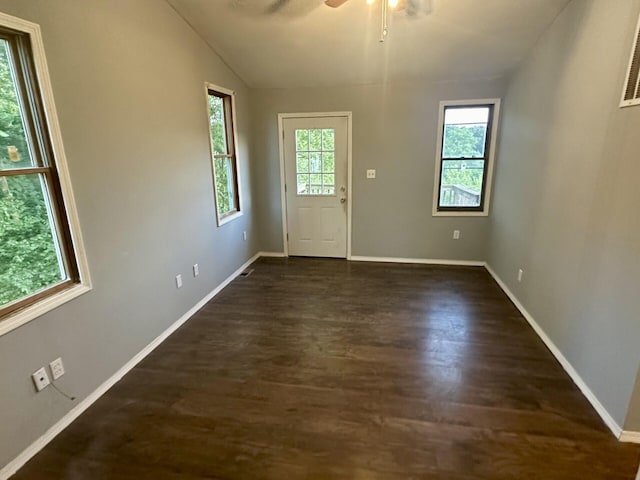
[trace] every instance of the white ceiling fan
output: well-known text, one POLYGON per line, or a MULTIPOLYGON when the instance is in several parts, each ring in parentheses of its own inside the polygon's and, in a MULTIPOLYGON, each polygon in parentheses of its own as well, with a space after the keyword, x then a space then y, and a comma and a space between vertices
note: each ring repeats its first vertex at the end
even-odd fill
MULTIPOLYGON (((336 9, 343 6, 348 2, 354 0, 230 0, 231 7, 238 11, 257 16, 264 15, 297 18, 305 16, 324 4, 326 6, 336 9)), ((357 0, 364 2, 372 8, 380 7, 381 21, 381 34, 380 41, 383 43, 388 34, 388 16, 392 13, 404 14, 407 18, 414 19, 431 14, 433 0, 357 0)))
MULTIPOLYGON (((390 11, 404 11, 407 17, 412 18, 416 18, 422 14, 430 14, 432 10, 432 0, 370 0, 366 0, 367 5, 374 5, 379 1, 381 14, 381 30, 380 43, 384 42, 388 34, 388 16, 390 11)), ((345 4, 348 0, 325 0, 326 5, 333 8, 337 8, 345 4)))
MULTIPOLYGON (((231 0, 230 4, 234 9, 243 11, 246 13, 252 12, 256 14, 260 13, 269 15, 276 14, 292 17, 302 16, 314 10, 323 3, 327 6, 333 8, 339 8, 351 0, 231 0)), ((385 4, 388 9, 395 12, 403 13, 412 18, 430 14, 432 9, 432 0, 357 0, 374 7, 379 3, 380 5, 385 4)))
MULTIPOLYGON (((403 12, 409 17, 416 17, 422 15, 427 15, 431 13, 432 7, 432 0, 366 0, 366 5, 374 5, 379 2, 381 4, 386 4, 387 8, 394 11, 403 12)), ((350 0, 325 0, 325 4, 330 7, 335 8, 341 7, 350 0)))

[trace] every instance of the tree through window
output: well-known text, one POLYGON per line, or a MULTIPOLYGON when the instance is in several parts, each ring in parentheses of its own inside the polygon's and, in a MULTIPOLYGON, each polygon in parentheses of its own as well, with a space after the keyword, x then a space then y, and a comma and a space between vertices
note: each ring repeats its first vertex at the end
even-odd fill
POLYGON ((0 27, 0 282, 0 317, 13 312, 80 281, 78 267, 74 253, 60 185, 40 91, 35 72, 29 35, 0 27))
POLYGON ((221 92, 208 87, 208 107, 211 147, 212 151, 216 209, 219 226, 240 212, 238 188, 237 166, 234 117, 233 111, 234 107, 233 94, 221 92))
POLYGON ((500 104, 499 100, 465 104, 461 102, 442 102, 441 120, 439 131, 439 149, 437 162, 437 200, 435 212, 471 212, 486 213, 486 199, 493 155, 494 114, 500 104))

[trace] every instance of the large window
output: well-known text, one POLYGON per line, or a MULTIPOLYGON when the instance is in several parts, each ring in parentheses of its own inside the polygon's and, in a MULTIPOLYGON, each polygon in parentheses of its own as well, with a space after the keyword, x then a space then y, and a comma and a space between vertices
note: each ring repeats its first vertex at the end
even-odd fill
POLYGON ((436 169, 436 180, 434 200, 434 215, 486 215, 488 211, 498 111, 499 107, 499 100, 489 100, 462 102, 442 102, 439 119, 438 146, 436 169))
POLYGON ((58 132, 50 91, 43 88, 43 81, 48 79, 37 25, 0 14, 0 320, 0 333, 7 331, 9 323, 14 327, 47 310, 41 306, 45 301, 50 309, 61 302, 52 301, 52 296, 64 301, 70 298, 68 291, 82 285, 85 267, 81 265, 74 249, 80 239, 72 233, 69 212, 76 216, 71 202, 64 202, 71 192, 64 189, 60 179, 68 180, 64 166, 61 143, 53 138, 58 132))
POLYGON ((218 224, 221 225, 241 214, 240 199, 238 189, 238 177, 235 135, 234 94, 221 88, 207 85, 207 94, 211 148, 212 152, 215 199, 218 224))

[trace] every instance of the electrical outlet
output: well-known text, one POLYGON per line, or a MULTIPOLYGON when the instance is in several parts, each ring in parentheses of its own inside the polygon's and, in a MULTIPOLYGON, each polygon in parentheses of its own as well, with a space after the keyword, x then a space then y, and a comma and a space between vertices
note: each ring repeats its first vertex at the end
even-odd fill
POLYGON ((65 374, 65 371, 63 362, 61 358, 57 358, 57 359, 53 361, 49 364, 53 380, 55 381, 65 374))
POLYGON ((457 240, 460 239, 460 230, 454 230, 453 233, 453 239, 457 240))
POLYGON ((50 384, 50 380, 44 367, 42 367, 31 375, 36 389, 39 392, 45 388, 50 384))
POLYGON ((517 281, 520 283, 522 280, 523 275, 524 271, 521 269, 518 270, 517 281))
POLYGON ((176 283, 176 285, 178 289, 182 288, 183 284, 182 280, 182 276, 183 275, 179 274, 175 277, 176 283))
POLYGON ((375 179, 376 177, 376 170, 374 169, 368 169, 366 172, 366 178, 369 179, 375 179))
POLYGON ((198 264, 194 264, 193 267, 193 276, 196 277, 199 275, 199 266, 198 264))

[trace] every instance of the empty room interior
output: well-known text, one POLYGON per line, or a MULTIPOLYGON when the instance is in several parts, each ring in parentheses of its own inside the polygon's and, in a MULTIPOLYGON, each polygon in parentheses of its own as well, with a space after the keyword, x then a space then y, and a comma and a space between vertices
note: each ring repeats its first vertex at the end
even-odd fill
POLYGON ((640 480, 640 110, 640 0, 0 0, 0 479, 447 479, 640 480))

